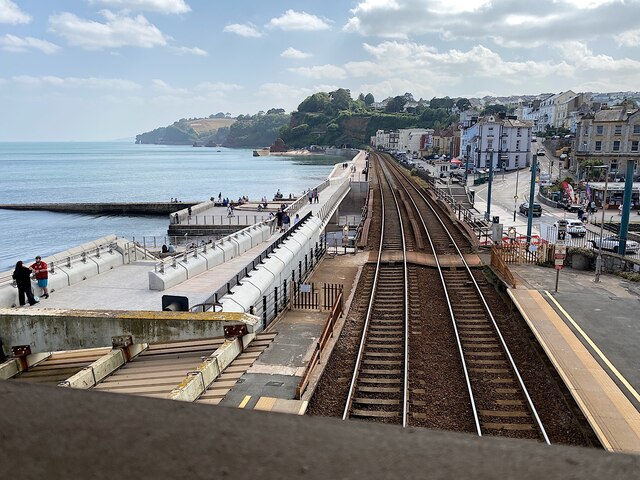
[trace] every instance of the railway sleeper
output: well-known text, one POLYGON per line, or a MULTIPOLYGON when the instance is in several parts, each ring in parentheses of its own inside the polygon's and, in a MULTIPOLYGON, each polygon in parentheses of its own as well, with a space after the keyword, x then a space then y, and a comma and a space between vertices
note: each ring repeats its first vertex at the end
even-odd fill
POLYGON ((403 371, 399 369, 363 369, 362 368, 361 373, 367 375, 390 375, 388 376, 396 375, 400 375, 403 371))
POLYGON ((396 418, 400 416, 400 412, 382 411, 370 411, 357 409, 353 409, 350 416, 359 417, 366 417, 389 418, 396 418))
POLYGON ((522 431, 526 431, 535 430, 534 425, 530 424, 523 424, 501 423, 496 423, 490 422, 484 423, 480 423, 483 428, 490 430, 503 430, 522 431))
POLYGON ((388 399, 370 398, 358 397, 353 399, 353 403, 357 404, 374 405, 399 405, 401 400, 395 399, 388 399))
POLYGON ((365 378, 359 378, 358 381, 359 383, 374 384, 396 384, 401 385, 403 382, 401 378, 374 378, 368 377, 370 378, 363 377, 365 378))
POLYGON ((376 387, 360 386, 356 386, 357 391, 365 393, 400 393, 402 389, 391 387, 376 387))
POLYGON ((362 364, 370 366, 372 365, 379 366, 402 366, 404 361, 400 360, 363 360, 362 364))
POLYGON ((531 419, 530 414, 526 411, 515 410, 513 411, 505 411, 479 410, 479 414, 485 417, 490 417, 513 418, 526 418, 531 419))

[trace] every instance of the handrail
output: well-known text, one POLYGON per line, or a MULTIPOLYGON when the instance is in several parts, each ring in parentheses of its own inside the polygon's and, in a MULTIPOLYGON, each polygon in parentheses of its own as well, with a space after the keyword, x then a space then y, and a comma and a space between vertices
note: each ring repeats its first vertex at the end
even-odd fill
MULTIPOLYGON (((95 256, 96 258, 100 258, 101 253, 112 253, 117 247, 117 241, 112 241, 89 249, 84 249, 80 252, 54 259, 51 259, 59 256, 57 255, 53 255, 44 259, 47 263, 50 273, 54 274, 56 268, 63 267, 70 268, 79 262, 86 263, 88 258, 95 256)), ((10 270, 5 272, 0 273, 0 286, 11 284, 13 281, 12 275, 14 271, 10 270)), ((30 262, 25 262, 23 263, 27 264, 30 262)))
POLYGON ((315 367, 320 361, 323 351, 328 341, 333 335, 335 325, 338 318, 342 313, 342 306, 343 292, 341 291, 338 296, 330 313, 329 314, 322 332, 317 342, 312 356, 307 365, 300 381, 296 389, 296 399, 300 400, 306 389, 310 381, 311 374, 312 374, 315 367))

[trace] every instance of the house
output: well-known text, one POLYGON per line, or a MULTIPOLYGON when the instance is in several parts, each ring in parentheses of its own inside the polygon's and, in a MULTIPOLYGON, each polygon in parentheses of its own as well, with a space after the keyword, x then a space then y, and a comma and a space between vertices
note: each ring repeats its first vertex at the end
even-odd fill
POLYGON ((492 163, 494 169, 513 170, 530 166, 532 151, 531 153, 532 122, 519 120, 514 116, 492 116, 481 117, 476 123, 462 131, 462 149, 460 158, 465 160, 469 165, 479 169, 487 169, 492 163))
POLYGON ((601 165, 610 165, 610 172, 625 172, 629 161, 635 162, 634 174, 640 174, 638 163, 640 156, 640 110, 634 108, 629 110, 625 105, 615 108, 605 108, 596 112, 584 115, 577 123, 576 136, 576 153, 570 168, 574 171, 586 165, 593 164, 592 160, 601 165))

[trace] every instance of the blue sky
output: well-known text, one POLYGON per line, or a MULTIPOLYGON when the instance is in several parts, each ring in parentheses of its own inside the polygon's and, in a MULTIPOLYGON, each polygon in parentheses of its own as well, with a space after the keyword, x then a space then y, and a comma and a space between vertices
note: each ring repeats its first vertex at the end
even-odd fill
POLYGON ((185 117, 204 116, 222 111, 237 115, 278 107, 291 111, 308 95, 316 91, 349 88, 353 95, 371 92, 378 99, 410 92, 417 98, 525 94, 565 91, 611 91, 640 90, 640 0, 472 0, 364 0, 358 1, 250 0, 0 0, 0 141, 103 140, 130 137, 185 117))

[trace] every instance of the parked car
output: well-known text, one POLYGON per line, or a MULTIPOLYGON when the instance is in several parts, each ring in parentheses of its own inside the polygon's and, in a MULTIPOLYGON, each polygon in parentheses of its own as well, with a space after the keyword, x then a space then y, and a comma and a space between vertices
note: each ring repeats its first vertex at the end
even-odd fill
MULTIPOLYGON (((532 215, 535 217, 541 217, 542 213, 542 208, 540 204, 538 203, 534 203, 533 206, 533 210, 532 215)), ((523 216, 528 216, 529 208, 529 203, 524 203, 520 204, 519 210, 520 214, 525 215, 523 216)))
MULTIPOLYGON (((567 232, 573 237, 584 237, 587 231, 584 225, 581 221, 575 220, 567 220, 567 232)), ((556 228, 558 225, 558 221, 555 224, 556 228)))
POLYGON ((535 137, 533 137, 531 141, 532 142, 537 142, 537 138, 535 137))
POLYGON ((536 153, 537 156, 544 156, 545 154, 545 150, 543 149, 538 149, 536 153))
MULTIPOLYGON (((620 240, 619 236, 614 235, 606 237, 594 239, 591 242, 594 248, 595 249, 600 248, 600 244, 602 244, 602 250, 608 250, 612 251, 616 254, 619 250, 620 246, 620 240)), ((631 240, 626 240, 626 253, 630 253, 633 254, 637 253, 640 248, 640 244, 638 242, 631 240)))
POLYGON ((575 213, 582 208, 583 208, 582 205, 570 202, 566 200, 560 203, 560 207, 572 213, 575 213))

